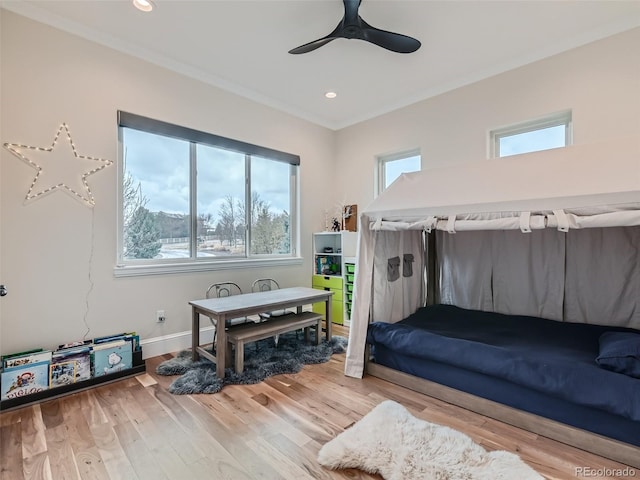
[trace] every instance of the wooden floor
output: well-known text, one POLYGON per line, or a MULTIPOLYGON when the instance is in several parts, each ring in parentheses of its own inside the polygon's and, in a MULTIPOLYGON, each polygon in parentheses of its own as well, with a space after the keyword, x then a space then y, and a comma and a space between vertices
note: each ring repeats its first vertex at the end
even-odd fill
POLYGON ((595 470, 620 469, 624 466, 374 378, 356 379, 343 376, 344 355, 335 355, 328 363, 306 366, 301 373, 273 377, 258 385, 225 387, 219 394, 184 396, 173 395, 166 391, 173 378, 154 374, 157 364, 172 355, 147 359, 147 373, 142 375, 64 397, 0 414, 0 479, 5 480, 36 479, 190 480, 257 479, 381 479, 357 470, 330 471, 320 467, 315 458, 321 446, 358 420, 384 399, 391 399, 401 403, 418 417, 462 431, 489 450, 502 449, 514 452, 548 479, 595 478, 640 478, 640 471, 627 470, 628 476, 596 476, 595 470))

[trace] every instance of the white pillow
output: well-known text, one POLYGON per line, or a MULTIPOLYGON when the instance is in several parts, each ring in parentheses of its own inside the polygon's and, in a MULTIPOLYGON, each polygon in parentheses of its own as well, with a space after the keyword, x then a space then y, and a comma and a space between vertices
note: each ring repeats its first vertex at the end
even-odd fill
POLYGON ((331 469, 346 468, 357 468, 370 473, 379 473, 385 480, 444 480, 448 479, 491 480, 544 480, 541 476, 522 461, 517 455, 504 451, 487 452, 464 434, 448 427, 430 423, 414 417, 400 404, 388 400, 381 403, 351 427, 323 446, 318 455, 319 464, 331 469))

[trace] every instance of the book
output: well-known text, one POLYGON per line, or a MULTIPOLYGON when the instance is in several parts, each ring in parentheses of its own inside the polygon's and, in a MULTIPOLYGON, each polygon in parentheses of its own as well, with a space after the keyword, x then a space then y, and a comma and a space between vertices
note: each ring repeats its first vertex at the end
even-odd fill
POLYGON ((75 383, 76 373, 76 361, 70 360, 72 361, 52 363, 49 370, 49 378, 50 388, 58 387, 75 383))
POLYGON ((118 340, 130 334, 126 332, 122 333, 121 333, 104 336, 94 338, 93 343, 95 344, 111 342, 111 341, 118 340))
POLYGON ((131 335, 132 349, 132 351, 139 351, 141 347, 140 346, 140 336, 135 333, 131 335))
POLYGON ((63 349, 78 347, 91 345, 92 341, 90 340, 75 340, 77 341, 72 341, 58 346, 58 350, 63 349))
POLYGON ((2 372, 0 379, 1 389, 0 400, 6 400, 25 396, 49 389, 49 361, 44 361, 37 363, 30 363, 9 368, 5 368, 2 372))
POLYGON ((97 377, 118 372, 132 368, 132 342, 121 339, 110 342, 94 344, 92 353, 93 359, 93 367, 94 377, 97 377))
POLYGON ((23 356, 34 353, 42 352, 44 348, 37 348, 35 349, 31 349, 26 351, 9 354, 3 355, 0 357, 0 361, 4 364, 5 361, 10 358, 19 356, 23 356))
POLYGON ((80 381, 91 379, 91 345, 80 345, 82 346, 70 347, 57 350, 52 354, 50 369, 50 388, 74 383, 80 381))
POLYGON ((328 258, 325 256, 318 256, 316 260, 317 264, 316 273, 320 275, 325 274, 328 268, 330 263, 328 258))
POLYGON ((122 339, 128 341, 132 343, 132 351, 136 351, 140 349, 139 341, 140 343, 139 336, 134 332, 127 332, 108 336, 100 337, 96 337, 92 343, 97 344, 106 343, 122 339))
POLYGON ((36 349, 38 350, 34 350, 10 355, 3 357, 3 365, 4 369, 9 369, 30 364, 34 364, 44 362, 50 362, 52 354, 53 353, 49 350, 36 349))

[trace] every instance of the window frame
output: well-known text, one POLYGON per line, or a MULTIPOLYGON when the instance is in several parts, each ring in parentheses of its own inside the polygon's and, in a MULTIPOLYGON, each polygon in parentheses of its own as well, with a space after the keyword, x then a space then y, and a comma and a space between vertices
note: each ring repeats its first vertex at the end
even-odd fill
POLYGON ((117 220, 116 264, 114 268, 114 276, 119 277, 193 272, 243 268, 267 268, 286 265, 301 265, 304 260, 300 257, 299 184, 299 174, 300 156, 180 126, 118 110, 118 131, 117 220), (210 257, 197 257, 198 250, 193 246, 197 241, 197 211, 197 199, 196 154, 197 144, 201 144, 234 151, 245 154, 245 203, 251 198, 251 155, 289 164, 290 218, 291 252, 288 254, 275 255, 265 254, 250 254, 251 229, 247 229, 245 252, 243 256, 218 257, 214 260, 210 257), (123 209, 123 182, 125 173, 124 156, 123 128, 129 128, 149 133, 178 139, 189 142, 189 185, 190 245, 191 257, 182 259, 123 259, 124 226, 123 209))
POLYGON ((534 150, 503 156, 500 155, 500 140, 503 138, 536 131, 558 126, 564 125, 565 135, 565 146, 555 148, 563 148, 572 145, 573 141, 573 134, 572 109, 557 112, 533 119, 490 130, 488 142, 489 148, 489 158, 494 159, 547 150, 549 149, 534 150))
POLYGON ((379 195, 387 188, 385 184, 387 164, 392 162, 406 159, 412 157, 420 157, 420 171, 422 168, 422 156, 419 148, 413 149, 391 154, 380 155, 376 156, 375 181, 375 197, 379 195))

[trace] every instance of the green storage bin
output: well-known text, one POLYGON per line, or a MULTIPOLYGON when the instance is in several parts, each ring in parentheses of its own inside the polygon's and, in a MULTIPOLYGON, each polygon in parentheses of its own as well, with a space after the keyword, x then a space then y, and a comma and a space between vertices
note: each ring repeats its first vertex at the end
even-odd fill
POLYGON ((352 274, 347 274, 346 276, 347 282, 352 283, 354 282, 354 275, 352 274))
POLYGON ((345 264, 345 267, 348 274, 354 274, 355 272, 355 264, 345 264))

